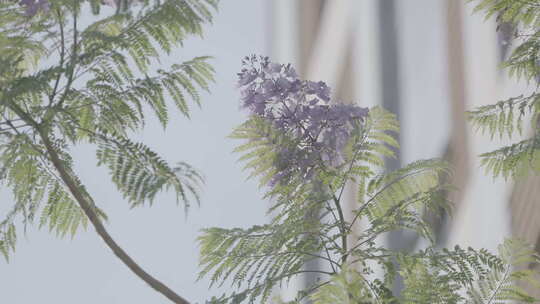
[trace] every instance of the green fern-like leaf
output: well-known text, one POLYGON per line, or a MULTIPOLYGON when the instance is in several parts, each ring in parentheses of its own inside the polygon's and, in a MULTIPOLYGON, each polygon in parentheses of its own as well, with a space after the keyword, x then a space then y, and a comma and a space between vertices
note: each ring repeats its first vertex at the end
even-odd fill
POLYGON ((468 112, 468 119, 483 133, 487 133, 493 138, 496 134, 501 138, 506 135, 510 137, 516 132, 521 135, 523 132, 523 120, 527 115, 531 116, 530 122, 535 122, 539 111, 539 94, 534 93, 528 96, 520 96, 501 101, 495 104, 482 106, 472 111, 468 112))
MULTIPOLYGON (((532 127, 533 137, 528 134, 528 138, 519 142, 482 155, 482 165, 495 176, 510 177, 515 177, 530 173, 531 169, 537 169, 536 152, 538 148, 536 144, 537 138, 538 119, 540 112, 538 93, 536 89, 532 93, 504 100, 491 105, 482 106, 468 112, 468 118, 478 129, 489 134, 492 138, 497 135, 501 138, 506 135, 510 137, 516 133, 522 136, 524 128, 532 127)), ((529 82, 538 82, 540 71, 538 63, 540 58, 540 33, 538 29, 540 22, 540 3, 535 0, 518 1, 508 0, 479 0, 470 2, 476 2, 476 11, 481 11, 485 13, 487 18, 495 17, 499 23, 507 23, 514 27, 516 32, 513 39, 516 46, 509 57, 503 65, 512 76, 523 79, 529 82)))
POLYGON ((537 133, 534 137, 519 142, 510 146, 504 147, 491 152, 488 152, 480 155, 482 164, 487 171, 491 173, 496 177, 501 176, 505 178, 522 176, 539 170, 540 166, 539 159, 539 143, 540 137, 537 133))
POLYGON ((382 303, 375 300, 378 295, 375 291, 375 287, 369 282, 357 271, 344 267, 339 274, 332 276, 331 280, 317 289, 317 290, 311 297, 314 304, 326 304, 341 303, 345 304, 362 303, 382 303))
POLYGON ((499 246, 499 257, 502 263, 502 267, 493 267, 489 273, 482 279, 475 282, 474 287, 468 290, 468 295, 471 297, 468 303, 479 304, 504 303, 535 303, 540 300, 530 296, 521 288, 514 283, 520 280, 535 284, 536 286, 540 286, 534 273, 529 270, 517 270, 514 268, 523 265, 527 265, 535 260, 534 251, 526 244, 522 241, 513 239, 505 241, 505 243, 499 246))
POLYGON ((112 137, 109 135, 103 135, 99 138, 97 156, 100 165, 104 164, 109 168, 113 181, 119 189, 129 201, 133 207, 140 205, 147 201, 152 203, 158 193, 163 190, 171 189, 175 191, 177 198, 184 203, 186 207, 189 205, 189 195, 193 195, 198 202, 199 196, 198 189, 203 182, 202 176, 188 165, 182 162, 177 168, 170 167, 159 155, 143 144, 139 143, 134 143, 126 138, 120 137, 112 137))
POLYGON ((12 190, 14 202, 10 212, 0 223, 0 251, 7 256, 15 246, 17 223, 30 224, 35 222, 60 236, 73 235, 77 230, 86 226, 87 215, 79 205, 82 197, 101 221, 106 218, 73 170, 70 148, 83 142, 97 145, 99 162, 109 168, 114 182, 133 207, 153 202, 158 192, 172 190, 187 209, 192 200, 199 201, 199 188, 202 182, 202 176, 183 161, 172 167, 147 146, 131 141, 127 135, 132 131, 140 131, 149 115, 154 115, 165 128, 172 117, 172 109, 176 108, 182 115, 189 117, 191 104, 201 105, 201 90, 209 90, 214 71, 205 56, 179 61, 168 67, 159 66, 159 56, 177 49, 190 35, 202 35, 203 24, 211 22, 217 0, 169 0, 163 1, 145 0, 130 8, 124 0, 116 12, 108 15, 100 10, 101 2, 92 0, 90 4, 95 15, 88 26, 79 21, 86 7, 78 1, 49 1, 50 9, 30 17, 25 15, 23 7, 16 1, 0 1, 0 145, 0 171, 2 184, 12 190), (60 178, 57 166, 62 166, 71 183, 71 188, 60 178), (51 150, 61 158, 53 161, 51 150), (54 58, 53 62, 44 62, 45 58, 54 58), (79 195, 75 200, 74 187, 79 195), (45 146, 45 138, 52 146, 45 146))
POLYGON ((381 232, 395 229, 399 227, 413 229, 421 235, 433 241, 431 231, 428 224, 423 219, 424 210, 430 210, 438 214, 442 210, 450 211, 450 205, 442 193, 448 187, 440 183, 440 175, 449 171, 446 163, 437 159, 414 162, 403 168, 390 173, 381 175, 370 179, 366 188, 366 197, 361 199, 363 203, 357 212, 357 216, 361 216, 365 213, 373 224, 373 228, 377 227, 381 232))

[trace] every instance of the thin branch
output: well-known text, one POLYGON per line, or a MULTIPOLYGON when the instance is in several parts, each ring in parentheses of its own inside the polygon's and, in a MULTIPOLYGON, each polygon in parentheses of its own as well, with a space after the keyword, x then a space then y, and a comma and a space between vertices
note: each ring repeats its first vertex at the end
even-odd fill
POLYGON ((78 37, 77 18, 77 14, 78 13, 74 12, 73 17, 73 43, 71 55, 71 59, 68 78, 63 94, 56 106, 60 109, 64 102, 70 90, 74 80, 75 67, 77 63, 78 49, 78 37))
MULTIPOLYGON (((388 210, 387 210, 386 214, 381 217, 386 218, 391 217, 393 212, 401 208, 405 207, 405 208, 409 205, 417 202, 421 200, 421 198, 417 198, 417 199, 409 201, 403 201, 388 210)), ((370 237, 352 247, 349 252, 350 253, 364 244, 374 240, 376 237, 380 235, 380 233, 385 232, 385 230, 384 229, 379 232, 375 231, 374 227, 376 225, 374 225, 367 230, 368 231, 372 230, 376 232, 370 237)))
MULTIPOLYGON (((238 258, 242 258, 255 259, 262 258, 270 256, 293 255, 305 255, 324 260, 330 262, 330 265, 332 265, 333 273, 337 272, 336 271, 333 265, 340 266, 340 264, 336 262, 329 257, 327 258, 323 256, 318 255, 307 252, 301 251, 286 251, 284 252, 271 253, 267 254, 251 255, 247 254, 243 255, 237 255, 227 254, 227 257, 238 258)), ((221 256, 223 255, 218 255, 221 256)))
POLYGON ((497 284, 497 285, 493 291, 492 292, 489 298, 486 303, 487 304, 493 303, 491 302, 496 299, 500 290, 507 281, 508 279, 509 273, 511 269, 511 264, 507 264, 506 267, 505 271, 502 277, 497 284))
MULTIPOLYGON (((50 176, 54 177, 58 182, 64 186, 65 186, 65 184, 61 179, 50 167, 47 160, 47 157, 40 147, 39 147, 34 143, 30 141, 30 144, 38 154, 38 158, 42 165, 44 170, 48 172, 50 176)), ((1 113, 2 117, 6 120, 6 122, 16 134, 20 136, 23 135, 17 128, 21 126, 16 126, 12 125, 10 120, 9 120, 5 117, 4 113, 1 113)), ((24 126, 28 126, 30 125, 26 125, 24 126)))
POLYGON ((103 225, 91 203, 87 199, 76 182, 63 163, 53 146, 46 132, 40 127, 38 131, 54 166, 62 179, 79 204, 79 205, 89 219, 98 234, 118 258, 134 273, 158 292, 162 294, 174 303, 181 304, 189 304, 188 301, 177 294, 163 283, 156 279, 139 266, 114 240, 107 231, 103 225))
POLYGON ((298 299, 296 299, 296 301, 300 301, 307 297, 308 296, 316 290, 323 286, 328 284, 332 282, 330 281, 325 281, 325 282, 318 284, 310 288, 309 290, 305 291, 303 295, 298 299))
POLYGON ((387 184, 378 191, 367 201, 354 213, 356 213, 350 225, 349 224, 349 229, 351 229, 356 221, 364 210, 367 208, 370 203, 374 201, 375 198, 386 190, 386 189, 394 184, 399 181, 414 174, 418 173, 418 171, 416 171, 403 175, 387 184))
POLYGON ((381 303, 376 292, 373 289, 373 288, 368 280, 359 272, 357 272, 357 273, 367 286, 373 297, 376 302, 377 303, 381 303))
POLYGON ((336 267, 335 269, 334 264, 335 262, 336 266, 339 266, 339 264, 332 260, 328 249, 324 241, 320 235, 320 237, 321 241, 325 250, 325 252, 328 258, 328 261, 332 262, 330 264, 333 272, 336 272, 336 267))
POLYGON ((107 231, 96 212, 92 202, 87 199, 88 194, 80 187, 69 168, 65 167, 63 162, 54 147, 45 128, 34 120, 30 115, 23 110, 15 103, 11 102, 7 106, 28 124, 32 126, 42 140, 49 158, 60 177, 85 214, 86 215, 98 234, 113 252, 131 271, 148 284, 155 290, 163 295, 176 304, 190 304, 187 300, 177 294, 167 286, 149 274, 130 257, 116 242, 107 231))
MULTIPOLYGON (((256 289, 260 288, 273 282, 282 280, 299 274, 308 273, 316 273, 328 275, 334 275, 335 273, 328 272, 324 271, 312 270, 299 270, 301 271, 297 271, 289 273, 288 273, 272 278, 265 280, 261 283, 257 284, 250 288, 243 290, 242 293, 248 293, 256 289)), ((234 295, 223 299, 224 300, 234 297, 234 295)))
POLYGON ((347 251, 348 251, 347 246, 347 235, 346 224, 342 208, 341 207, 340 202, 334 193, 335 193, 331 186, 329 184, 329 187, 332 193, 332 198, 338 212, 339 220, 339 227, 341 234, 342 245, 342 249, 344 253, 342 256, 342 263, 344 264, 346 261, 348 256, 347 251))
MULTIPOLYGON (((64 68, 65 52, 65 39, 64 30, 63 19, 59 8, 57 11, 59 24, 60 32, 60 36, 61 40, 60 45, 60 68, 62 69, 64 68)), ((53 90, 50 96, 49 97, 49 106, 51 106, 54 100, 62 74, 64 73, 60 72, 59 72, 54 85, 53 90)))

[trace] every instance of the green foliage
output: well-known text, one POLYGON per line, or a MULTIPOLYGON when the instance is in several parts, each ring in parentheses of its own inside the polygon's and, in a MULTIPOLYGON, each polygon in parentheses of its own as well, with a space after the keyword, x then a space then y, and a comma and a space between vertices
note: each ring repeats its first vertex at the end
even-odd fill
POLYGON ((502 301, 512 301, 515 303, 535 303, 540 301, 528 295, 525 290, 515 285, 515 281, 523 281, 537 288, 540 287, 537 280, 538 274, 527 268, 531 263, 537 263, 540 261, 532 249, 527 245, 517 240, 510 240, 499 246, 499 257, 492 262, 491 271, 481 277, 467 292, 471 298, 470 303, 478 304, 489 303, 499 303, 502 301), (516 267, 521 267, 522 270, 516 270, 516 267))
MULTIPOLYGON (((240 159, 246 162, 246 169, 250 170, 250 177, 258 176, 273 204, 268 211, 274 216, 268 225, 229 229, 215 228, 205 229, 199 239, 202 270, 199 277, 209 276, 213 284, 221 285, 229 283, 236 290, 232 294, 213 299, 210 303, 256 303, 268 301, 274 287, 285 284, 292 278, 304 273, 311 273, 318 276, 317 283, 299 292, 295 303, 309 296, 318 303, 396 303, 397 299, 392 295, 391 288, 396 270, 392 261, 399 255, 377 246, 374 241, 386 232, 402 228, 411 229, 432 240, 430 229, 423 216, 425 212, 438 213, 449 208, 449 204, 444 198, 444 192, 449 188, 440 182, 440 175, 449 173, 446 164, 436 159, 415 162, 399 170, 388 173, 380 173, 384 165, 384 157, 393 156, 398 145, 394 135, 399 129, 395 116, 379 108, 373 108, 365 121, 348 143, 345 163, 336 168, 327 166, 320 162, 311 181, 295 175, 285 183, 270 184, 271 177, 280 169, 278 152, 282 146, 293 147, 299 143, 295 137, 277 129, 262 118, 252 117, 232 133, 232 137, 245 141, 235 151, 243 153, 240 159), (353 212, 353 220, 347 221, 343 217, 342 196, 345 185, 352 181, 358 185, 358 204, 353 212), (361 219, 369 221, 369 227, 359 236, 349 240, 352 226, 361 219), (373 277, 373 263, 382 265, 388 274, 383 281, 373 277), (316 259, 326 264, 325 269, 305 269, 306 262, 316 259)), ((404 257, 400 260, 404 265, 400 271, 409 271, 407 275, 411 288, 429 278, 429 284, 438 284, 446 279, 441 276, 442 271, 433 273, 426 269, 423 277, 421 266, 413 267, 411 261, 404 257)))
MULTIPOLYGON (((527 131, 526 139, 490 152, 481 155, 483 167, 495 176, 501 176, 505 178, 521 176, 538 170, 538 119, 540 112, 539 94, 536 87, 532 93, 515 97, 490 105, 482 106, 468 113, 469 120, 480 130, 484 133, 488 133, 492 138, 495 136, 511 138, 514 134, 523 135, 524 127, 532 127, 532 135, 527 131)), ((511 76, 524 79, 530 82, 537 82, 540 75, 540 67, 538 63, 540 59, 540 33, 538 29, 540 22, 540 1, 536 0, 517 1, 511 0, 482 0, 477 2, 476 11, 485 11, 486 18, 495 17, 499 23, 508 23, 515 29, 514 40, 517 44, 510 56, 503 65, 509 72, 511 76)))
POLYGON ((328 283, 322 286, 313 294, 312 299, 314 304, 324 304, 341 303, 346 304, 365 303, 369 300, 373 300, 372 290, 369 282, 367 282, 360 272, 348 269, 345 265, 338 274, 334 275, 328 283))
POLYGON ((535 275, 531 270, 517 270, 516 267, 528 266, 532 262, 539 262, 533 250, 526 244, 518 240, 508 240, 499 246, 499 255, 493 255, 485 250, 463 249, 457 246, 452 250, 445 249, 441 252, 429 249, 413 254, 396 254, 397 259, 404 282, 404 287, 399 298, 389 295, 386 290, 378 288, 378 280, 371 283, 358 271, 346 269, 337 274, 324 286, 320 288, 312 297, 316 304, 347 303, 437 303, 445 304, 454 303, 486 304, 491 303, 535 303, 539 300, 527 295, 525 291, 516 285, 516 281, 523 281, 538 285, 535 275))
MULTIPOLYGON (((10 136, 0 146, 1 156, 0 161, 3 165, 2 183, 11 188, 15 203, 0 225, 0 250, 7 258, 10 251, 15 249, 16 231, 15 221, 17 216, 22 216, 24 224, 31 223, 39 216, 39 225, 48 227, 49 231, 54 231, 57 235, 62 236, 69 234, 74 235, 80 226, 86 227, 87 218, 64 185, 57 177, 53 170, 44 157, 37 151, 28 135, 22 133, 10 136), (40 209, 41 203, 45 205, 40 209)), ((72 163, 70 159, 66 154, 65 165, 71 167, 72 163)), ((105 215, 96 207, 96 212, 101 215, 102 219, 106 219, 105 215)))
POLYGON ((396 229, 400 227, 414 230, 420 235, 434 241, 429 225, 422 219, 424 208, 436 211, 440 209, 447 209, 451 206, 445 199, 443 191, 445 187, 439 183, 439 177, 443 174, 448 172, 446 164, 439 160, 426 160, 412 163, 405 167, 396 171, 373 178, 368 183, 366 192, 368 199, 365 204, 367 214, 371 222, 377 223, 387 221, 386 225, 380 228, 387 231, 396 229), (394 216, 393 222, 388 220, 388 216, 394 216))
POLYGON ((530 80, 536 77, 540 72, 538 64, 539 38, 538 28, 540 24, 540 2, 536 0, 469 0, 477 3, 474 11, 484 11, 486 14, 486 19, 496 17, 497 21, 501 23, 509 23, 519 30, 515 35, 519 40, 520 44, 517 46, 504 65, 509 69, 510 74, 530 80))
MULTIPOLYGON (((215 303, 237 303, 240 299, 247 299, 251 303, 256 302, 259 296, 263 301, 268 299, 273 287, 305 271, 301 269, 305 262, 318 256, 312 253, 321 248, 316 236, 322 231, 330 231, 335 224, 323 224, 315 218, 307 219, 306 215, 311 214, 316 215, 323 206, 325 198, 323 193, 296 176, 288 184, 268 190, 265 197, 274 199, 276 204, 268 211, 276 213, 269 225, 251 227, 247 229, 227 229, 215 228, 205 229, 199 239, 201 247, 200 264, 202 268, 199 278, 210 275, 212 284, 222 285, 228 281, 237 288, 245 287, 245 289, 215 301, 215 303)), ((275 129, 265 120, 257 117, 253 117, 236 129, 230 137, 245 140, 245 144, 239 146, 235 151, 244 153, 240 159, 246 162, 245 168, 251 170, 250 177, 259 176, 261 188, 267 185, 276 172, 277 150, 279 146, 294 146, 297 142, 286 134, 275 129)))
POLYGON ((540 111, 539 95, 535 92, 527 96, 520 96, 501 101, 495 104, 482 106, 472 111, 468 112, 469 120, 483 133, 488 133, 492 138, 496 136, 502 139, 505 135, 510 139, 514 134, 523 135, 524 121, 528 122, 527 126, 533 126, 534 133, 531 137, 511 145, 481 155, 481 162, 484 167, 495 176, 503 176, 504 178, 521 176, 530 173, 530 169, 538 170, 538 134, 536 128, 540 111))
MULTIPOLYGON (((273 183, 273 177, 283 169, 279 153, 285 149, 301 149, 304 142, 262 118, 252 117, 231 135, 245 143, 235 150, 241 153, 251 177, 259 177, 261 187, 267 187, 266 197, 273 201, 269 212, 274 216, 270 224, 246 229, 206 229, 201 237, 201 276, 210 276, 213 284, 232 283, 233 294, 211 299, 211 303, 266 303, 274 287, 287 283, 291 278, 306 272, 317 274, 316 282, 299 291, 294 303, 300 303, 308 297, 317 304, 345 303, 532 303, 540 301, 528 295, 518 283, 525 281, 538 287, 538 275, 526 268, 539 261, 529 246, 517 240, 508 240, 500 246, 498 256, 482 250, 460 248, 435 250, 429 224, 424 219, 425 215, 450 211, 446 193, 452 187, 442 183, 449 172, 446 164, 438 160, 417 161, 393 172, 384 173, 384 157, 392 157, 398 146, 393 134, 399 130, 395 117, 379 108, 374 108, 347 145, 345 162, 336 168, 321 161, 314 165, 313 179, 301 174, 288 178, 286 183, 273 183), (411 229, 432 243, 427 249, 409 254, 391 251, 376 245, 375 240, 386 232, 401 228, 411 229), (357 204, 349 221, 344 218, 342 203, 343 190, 347 182, 358 187, 357 204), (393 294, 392 289, 397 273, 402 277, 404 286, 399 296, 393 294), (352 226, 359 220, 367 221, 367 227, 357 236, 351 233, 352 226), (306 269, 307 262, 315 259, 323 263, 324 268, 306 269), (383 276, 374 273, 376 264, 382 270, 383 276)), ((469 111, 469 118, 474 125, 492 137, 522 135, 527 122, 535 131, 530 138, 481 156, 484 167, 496 176, 513 177, 538 168, 539 135, 537 130, 540 111, 538 92, 527 94, 469 111)), ((540 24, 540 2, 536 0, 479 0, 476 9, 486 11, 487 17, 496 16, 500 22, 511 23, 518 31, 515 37, 522 43, 516 47, 505 64, 511 75, 530 81, 537 81, 539 76, 540 24)))
POLYGON ((179 163, 177 167, 172 168, 157 154, 142 143, 134 143, 127 139, 122 137, 115 138, 111 136, 104 135, 99 138, 97 153, 98 165, 105 164, 109 167, 112 180, 132 205, 133 207, 148 202, 152 203, 155 197, 159 191, 171 188, 175 191, 177 199, 182 200, 186 208, 189 206, 188 192, 192 194, 198 203, 199 199, 197 187, 203 182, 202 176, 185 163, 179 163))
POLYGON ((259 117, 254 117, 234 130, 230 137, 234 139, 239 139, 247 142, 239 146, 233 151, 238 152, 245 152, 239 160, 247 162, 243 169, 249 169, 251 172, 248 178, 252 178, 258 176, 260 177, 260 187, 265 186, 276 172, 274 165, 277 160, 277 148, 281 146, 291 146, 296 144, 293 139, 278 131, 273 128, 270 123, 259 117))
POLYGON ((170 53, 183 43, 189 35, 202 35, 203 24, 212 21, 212 9, 217 5, 217 0, 183 0, 145 1, 133 6, 124 5, 116 11, 100 9, 101 1, 50 0, 50 9, 28 18, 16 1, 0 1, 0 130, 0 181, 13 192, 14 204, 0 223, 0 251, 7 257, 15 247, 17 222, 31 224, 38 218, 40 227, 46 227, 60 236, 75 234, 78 229, 87 225, 88 218, 80 204, 81 199, 92 206, 100 219, 106 219, 105 214, 99 210, 73 170, 70 148, 83 142, 96 145, 98 164, 108 167, 113 182, 133 207, 152 202, 160 191, 173 190, 178 200, 187 208, 192 199, 198 200, 198 193, 202 180, 201 175, 186 163, 180 162, 174 167, 146 145, 131 141, 129 135, 142 129, 149 115, 155 115, 165 129, 170 120, 171 106, 189 118, 189 103, 201 104, 200 89, 208 90, 213 78, 213 69, 208 63, 208 57, 197 57, 165 67, 159 63, 159 56, 170 53), (96 14, 91 24, 82 28, 79 20, 82 13, 90 9, 96 14), (55 154, 60 160, 55 162, 55 154))
POLYGON ((278 129, 265 119, 253 116, 233 132, 232 137, 245 141, 235 150, 243 154, 240 159, 245 162, 251 177, 259 177, 268 199, 272 202, 269 212, 272 216, 270 224, 242 229, 209 228, 204 230, 200 238, 201 268, 200 277, 209 277, 213 285, 231 284, 232 293, 210 299, 209 303, 268 303, 275 288, 286 285, 293 278, 306 273, 317 276, 315 282, 299 291, 295 299, 288 304, 302 303, 306 298, 317 304, 350 303, 486 303, 509 303, 514 300, 524 304, 535 301, 515 285, 517 279, 535 281, 533 272, 514 268, 536 261, 530 248, 520 242, 511 240, 502 245, 498 256, 484 250, 464 249, 457 246, 452 250, 435 250, 431 229, 425 219, 425 213, 438 214, 451 211, 445 193, 451 188, 442 182, 449 173, 446 163, 436 159, 417 161, 393 172, 381 173, 384 167, 384 157, 392 156, 399 145, 394 136, 399 129, 395 116, 377 107, 370 110, 369 115, 348 143, 345 163, 332 168, 321 161, 316 166, 315 178, 311 180, 295 175, 285 183, 271 183, 272 176, 281 169, 278 152, 285 146, 291 148, 301 142, 292 135, 278 129), (432 243, 427 249, 412 253, 395 252, 377 245, 375 241, 389 231, 403 228, 415 231, 432 243), (352 182, 358 187, 357 200, 352 219, 347 221, 343 215, 342 196, 345 185, 352 182), (399 296, 392 293, 395 278, 398 273, 403 278, 404 287, 399 296), (359 219, 369 223, 360 235, 353 236, 352 227, 359 219), (315 269, 306 268, 308 261, 317 260, 325 266, 315 269), (382 269, 382 275, 376 274, 375 268, 382 269))
POLYGON ((475 9, 475 11, 484 11, 486 14, 486 19, 493 17, 499 18, 504 22, 509 22, 532 27, 540 25, 540 20, 539 16, 540 12, 540 8, 536 0, 525 0, 521 1, 503 0, 471 0, 471 2, 477 2, 475 9))

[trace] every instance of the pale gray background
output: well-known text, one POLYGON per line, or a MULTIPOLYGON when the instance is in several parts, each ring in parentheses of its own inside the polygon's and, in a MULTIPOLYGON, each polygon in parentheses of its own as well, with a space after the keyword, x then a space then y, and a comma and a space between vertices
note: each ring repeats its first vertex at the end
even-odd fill
MULTIPOLYGON (((204 188, 201 207, 193 206, 186 219, 181 205, 177 207, 171 195, 162 195, 153 206, 131 210, 111 183, 105 169, 97 168, 93 149, 83 145, 75 151, 76 169, 100 206, 109 214, 110 222, 107 226, 118 242, 147 270, 190 301, 202 303, 217 290, 207 291, 208 281, 195 282, 198 269, 198 248, 195 241, 200 229, 210 226, 233 227, 264 223, 266 205, 254 181, 245 181, 247 174, 241 171, 241 165, 232 151, 236 143, 226 137, 244 117, 238 106, 239 92, 234 86, 242 57, 251 53, 265 54, 268 31, 268 3, 262 0, 222 1, 213 25, 206 27, 204 40, 194 38, 186 41, 185 47, 163 62, 167 65, 201 55, 211 55, 215 57, 212 61, 217 77, 210 94, 203 94, 203 109, 194 108, 190 122, 176 114, 166 133, 153 119, 139 138, 171 161, 187 161, 205 174, 207 182, 204 188)), ((40 230, 30 227, 25 238, 21 233, 16 251, 9 264, 0 258, 0 304, 51 303, 60 304, 111 303, 169 303, 166 299, 132 274, 108 249, 91 228, 78 234, 73 240, 56 238, 44 229, 40 230)), ((3 190, 0 199, 0 217, 13 202, 3 190)))

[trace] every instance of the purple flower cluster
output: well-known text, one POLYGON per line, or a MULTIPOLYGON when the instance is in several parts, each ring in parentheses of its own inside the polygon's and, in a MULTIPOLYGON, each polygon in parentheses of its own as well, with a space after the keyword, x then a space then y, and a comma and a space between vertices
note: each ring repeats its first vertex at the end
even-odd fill
POLYGON ((322 81, 317 82, 300 80, 297 74, 290 64, 284 65, 270 62, 268 57, 260 57, 253 55, 242 59, 243 68, 239 74, 239 80, 238 84, 242 91, 242 107, 249 109, 252 114, 267 119, 277 128, 292 136, 297 142, 294 147, 281 147, 276 165, 278 172, 274 177, 273 183, 284 181, 294 174, 299 174, 304 178, 310 179, 317 164, 321 163, 329 167, 337 168, 344 162, 344 148, 354 131, 364 120, 368 113, 368 109, 353 105, 338 103, 330 103, 330 88, 322 81))
MULTIPOLYGON (((50 4, 49 0, 21 0, 17 3, 25 9, 25 15, 29 17, 35 16, 39 11, 48 12, 50 8, 50 4)), ((114 0, 101 0, 102 4, 113 7, 116 7, 118 1, 114 0)))
POLYGON ((25 8, 25 15, 30 17, 35 15, 40 11, 48 12, 50 4, 48 0, 20 0, 19 4, 25 8))

